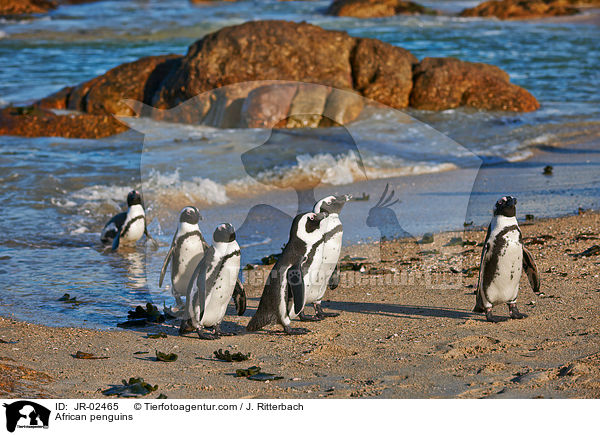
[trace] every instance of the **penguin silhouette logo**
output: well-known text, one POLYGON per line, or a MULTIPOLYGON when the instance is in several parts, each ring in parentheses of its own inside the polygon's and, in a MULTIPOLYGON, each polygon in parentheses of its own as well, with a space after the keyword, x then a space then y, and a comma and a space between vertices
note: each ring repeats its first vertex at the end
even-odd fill
POLYGON ((377 227, 380 232, 380 237, 381 241, 392 240, 406 237, 410 237, 410 234, 401 227, 396 214, 392 207, 401 201, 398 199, 394 199, 395 190, 389 191, 389 184, 386 184, 385 188, 377 204, 370 209, 366 221, 366 225, 369 227, 377 227))
POLYGON ((50 410, 41 405, 31 401, 22 400, 8 404, 4 404, 6 417, 6 425, 7 431, 11 433, 15 431, 16 428, 48 428, 50 416, 50 410))

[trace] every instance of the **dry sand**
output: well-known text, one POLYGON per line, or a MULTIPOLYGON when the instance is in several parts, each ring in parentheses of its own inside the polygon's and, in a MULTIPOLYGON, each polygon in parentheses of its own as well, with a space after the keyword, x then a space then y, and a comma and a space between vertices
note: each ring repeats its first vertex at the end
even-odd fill
MULTIPOLYGON (((107 331, 71 328, 52 328, 0 317, 0 397, 103 398, 101 391, 127 378, 140 376, 160 388, 146 397, 153 398, 162 393, 171 398, 318 398, 322 397, 437 398, 539 398, 600 398, 600 256, 580 257, 571 256, 599 244, 600 214, 588 212, 581 215, 523 223, 521 229, 542 273, 542 297, 535 296, 523 276, 519 301, 521 311, 529 315, 525 320, 508 320, 506 307, 497 307, 494 312, 506 320, 496 324, 486 323, 484 316, 472 313, 480 250, 478 246, 444 246, 453 236, 480 243, 484 237, 482 229, 436 235, 434 244, 418 245, 412 241, 350 246, 342 254, 368 259, 351 261, 365 271, 344 271, 341 286, 327 295, 326 309, 342 312, 339 317, 308 323, 294 322, 294 326, 305 326, 312 331, 305 336, 285 336, 278 325, 268 331, 223 338, 217 341, 202 341, 193 336, 179 338, 174 321, 136 331, 123 330, 107 331), (265 383, 232 376, 237 368, 245 368, 258 364, 264 371, 282 375, 283 379, 265 383), (252 354, 251 360, 231 363, 215 360, 212 352, 220 348, 252 354), (155 350, 179 354, 176 362, 157 362, 154 356, 155 350), (75 359, 72 355, 79 350, 110 358, 101 360, 75 359), (168 338, 148 339, 148 334, 165 330, 168 338), (382 258, 378 263, 370 263, 368 258, 382 258)), ((252 274, 246 286, 249 299, 246 316, 236 317, 231 308, 222 329, 241 332, 256 308, 262 288, 257 282, 270 268, 261 265, 252 274)))

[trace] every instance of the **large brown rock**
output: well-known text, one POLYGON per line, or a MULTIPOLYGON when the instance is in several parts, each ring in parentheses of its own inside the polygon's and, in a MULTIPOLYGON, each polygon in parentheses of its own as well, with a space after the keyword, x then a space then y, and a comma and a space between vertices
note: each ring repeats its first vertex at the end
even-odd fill
POLYGON ((56 8, 58 6, 56 2, 52 0, 0 0, 0 16, 11 16, 35 14, 45 13, 56 8))
POLYGON ((349 60, 351 51, 355 43, 354 39, 344 32, 326 30, 310 24, 279 21, 255 21, 222 29, 205 37, 191 46, 179 69, 167 79, 158 96, 157 103, 160 107, 168 106, 172 107, 203 92, 234 83, 261 80, 273 80, 302 81, 344 88, 352 88, 352 72, 349 60))
POLYGON ((256 21, 222 29, 194 43, 184 57, 172 55, 148 57, 119 66, 100 76, 72 88, 66 88, 38 102, 40 108, 70 109, 89 114, 130 116, 136 113, 125 100, 143 101, 139 115, 167 121, 209 125, 219 127, 313 127, 347 123, 359 116, 363 106, 361 95, 384 105, 399 109, 411 106, 421 109, 441 110, 464 105, 482 109, 526 111, 535 110, 539 105, 533 96, 523 89, 510 83, 506 73, 495 66, 465 62, 455 59, 425 59, 420 63, 410 52, 374 39, 354 38, 343 32, 326 30, 310 24, 278 21, 256 21))
MULTIPOLYGON (((461 12, 459 16, 466 17, 496 17, 502 19, 522 19, 537 18, 577 14, 580 10, 572 6, 577 2, 569 0, 503 0, 499 1, 493 0, 484 2, 473 8, 466 9, 461 12)), ((596 0, 587 0, 590 1, 598 1, 596 0)))
POLYGON ((0 135, 7 135, 31 137, 48 137, 55 136, 71 138, 99 138, 109 136, 126 131, 129 128, 110 115, 75 114, 57 115, 48 110, 37 107, 24 107, 16 108, 10 107, 0 110, 0 135))
POLYGON ((150 104, 155 93, 164 78, 172 69, 176 69, 179 65, 181 56, 171 55, 144 57, 136 61, 120 65, 110 70, 103 75, 81 84, 74 88, 66 97, 66 108, 93 114, 111 114, 123 116, 132 116, 135 112, 122 100, 131 99, 150 104))
POLYGON ((412 69, 414 64, 418 63, 417 58, 408 51, 374 39, 358 39, 351 57, 351 62, 354 80, 354 88, 365 96, 378 102, 394 108, 404 108, 408 106, 409 98, 412 87, 412 69))
POLYGON ((509 82, 509 75, 497 67, 481 63, 471 63, 452 58, 424 58, 414 71, 414 83, 410 98, 410 105, 418 109, 429 110, 445 110, 462 106, 469 106, 485 110, 532 111, 538 109, 540 103, 526 90, 509 82))
POLYGON ((436 15, 437 11, 423 6, 417 3, 411 1, 393 0, 335 0, 330 6, 327 12, 328 14, 338 16, 346 16, 360 18, 369 18, 384 17, 405 14, 421 14, 436 15))
POLYGON ((252 128, 271 128, 275 126, 280 122, 287 118, 293 99, 297 92, 298 85, 295 83, 284 83, 266 84, 255 89, 248 95, 241 110, 242 118, 242 126, 252 128))

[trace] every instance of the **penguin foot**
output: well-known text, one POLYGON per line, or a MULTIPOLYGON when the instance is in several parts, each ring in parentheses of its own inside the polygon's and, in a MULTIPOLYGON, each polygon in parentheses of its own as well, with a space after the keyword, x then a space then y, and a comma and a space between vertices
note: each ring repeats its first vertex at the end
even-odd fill
POLYGON ((182 320, 180 326, 179 331, 179 335, 181 336, 195 331, 195 329, 191 323, 192 322, 188 319, 186 320, 182 320))
POLYGON ((214 335, 219 336, 232 336, 236 335, 235 333, 231 332, 225 332, 221 331, 220 326, 221 325, 216 325, 214 329, 214 335))
POLYGON ((220 338, 220 335, 216 333, 208 333, 204 331, 198 330, 197 331, 198 335, 200 339, 207 340, 216 340, 220 338))
POLYGON ((332 312, 328 312, 324 311, 320 304, 315 304, 314 307, 316 312, 316 316, 322 319, 326 318, 327 317, 337 317, 341 314, 340 313, 332 312))
POLYGON ((305 314, 302 312, 301 312, 298 317, 299 317, 299 320, 305 322, 314 322, 323 320, 323 318, 318 315, 312 316, 305 314))
POLYGON ((303 335, 309 333, 307 332, 311 332, 308 329, 304 328, 292 328, 288 326, 284 326, 284 332, 289 335, 303 335))
POLYGON ((497 317, 493 316, 492 311, 491 309, 486 309, 485 314, 486 318, 488 322, 497 323, 499 321, 497 317))
POLYGON ((509 308, 509 314, 511 319, 522 319, 527 317, 527 315, 520 313, 516 305, 517 304, 508 304, 509 308))

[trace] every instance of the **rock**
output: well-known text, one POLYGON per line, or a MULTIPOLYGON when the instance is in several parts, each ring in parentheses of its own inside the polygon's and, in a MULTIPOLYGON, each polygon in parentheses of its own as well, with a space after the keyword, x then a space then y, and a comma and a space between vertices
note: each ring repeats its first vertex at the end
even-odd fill
POLYGON ((366 97, 394 108, 404 108, 408 106, 410 93, 412 88, 412 73, 413 65, 418 63, 417 58, 408 51, 399 47, 395 47, 375 39, 358 39, 351 60, 355 88, 366 97))
POLYGON ((67 109, 68 99, 70 95, 74 89, 74 87, 66 87, 49 96, 44 98, 36 103, 36 105, 42 108, 51 109, 67 109))
POLYGON ((32 137, 42 137, 55 136, 77 138, 97 138, 109 136, 126 131, 128 128, 111 115, 74 114, 64 115, 57 115, 48 110, 33 106, 17 108, 9 107, 0 111, 0 135, 6 135, 32 137))
POLYGON ((487 110, 532 111, 539 108, 539 102, 526 90, 509 82, 509 75, 497 67, 488 64, 467 62, 452 58, 426 58, 414 69, 413 82, 413 87, 410 97, 410 105, 418 109, 429 110, 445 110, 462 106, 469 106, 487 110))
POLYGON ((230 84, 248 81, 267 80, 301 81, 321 84, 341 88, 352 88, 352 72, 349 60, 351 51, 355 44, 354 39, 344 32, 326 30, 310 24, 279 21, 252 21, 240 25, 227 27, 206 36, 201 40, 191 45, 179 69, 166 80, 159 92, 157 102, 159 106, 174 107, 181 102, 207 91, 230 84))
POLYGON ((360 18, 371 18, 392 16, 402 14, 425 14, 434 15, 438 12, 411 1, 393 0, 335 0, 330 6, 327 12, 328 14, 338 16, 346 16, 360 18))
POLYGON ((267 85, 257 88, 250 92, 242 108, 242 125, 251 128, 272 128, 287 117, 293 99, 297 90, 297 84, 292 83, 286 84, 279 84, 267 85))
POLYGON ((321 121, 321 116, 324 111, 327 98, 331 88, 323 86, 318 86, 307 84, 300 84, 298 88, 291 105, 288 119, 286 125, 287 128, 305 128, 307 127, 314 128, 318 127, 321 121))
POLYGON ((329 120, 339 125, 344 125, 356 119, 360 114, 363 108, 363 98, 358 94, 351 91, 336 89, 332 89, 328 96, 326 104, 323 113, 324 117, 321 122, 320 126, 329 126, 330 122, 326 122, 329 120))
POLYGON ((0 0, 0 16, 12 16, 47 13, 49 11, 57 8, 57 3, 52 0, 0 0))
POLYGON ((464 105, 482 109, 530 111, 540 107, 535 98, 525 90, 510 83, 508 75, 495 66, 465 62, 457 59, 437 58, 424 59, 421 63, 408 51, 374 39, 354 38, 343 32, 326 30, 310 24, 279 21, 254 21, 218 30, 191 45, 186 56, 170 55, 147 57, 117 67, 100 76, 72 88, 66 88, 36 103, 41 108, 68 109, 95 115, 146 116, 165 121, 208 125, 218 127, 322 127, 349 123, 360 115, 363 105, 361 95, 384 105, 400 109, 410 106, 427 110, 443 110, 464 105))
POLYGON ((120 116, 132 116, 135 112, 122 100, 131 99, 150 104, 156 90, 161 83, 164 76, 179 65, 181 56, 171 55, 145 57, 116 67, 103 75, 81 84, 74 88, 67 96, 67 108, 93 114, 112 114, 120 116))
POLYGON ((574 15, 580 11, 572 5, 577 3, 576 1, 562 0, 505 0, 497 1, 493 0, 484 2, 473 8, 466 9, 461 12, 459 16, 466 17, 496 17, 502 19, 523 19, 547 17, 567 15, 574 15))

